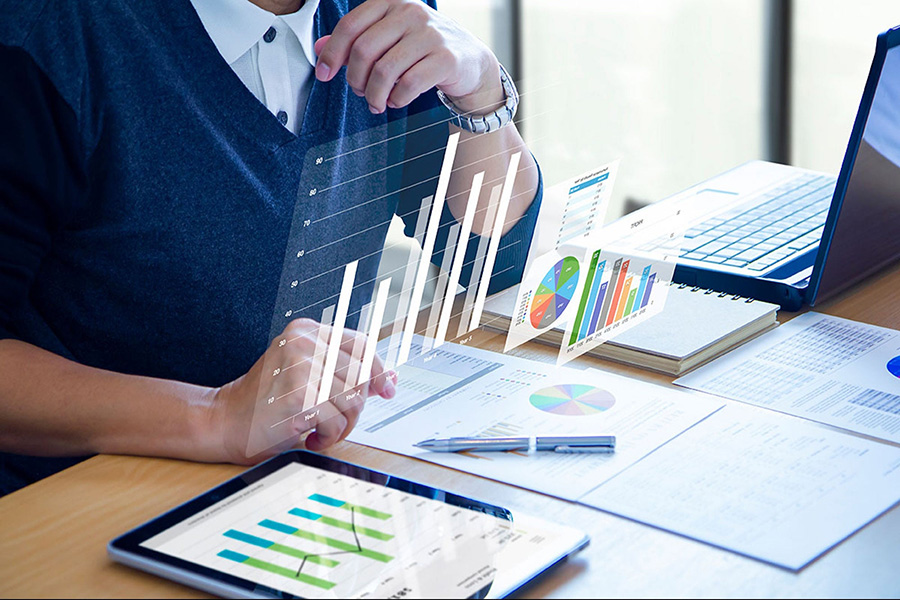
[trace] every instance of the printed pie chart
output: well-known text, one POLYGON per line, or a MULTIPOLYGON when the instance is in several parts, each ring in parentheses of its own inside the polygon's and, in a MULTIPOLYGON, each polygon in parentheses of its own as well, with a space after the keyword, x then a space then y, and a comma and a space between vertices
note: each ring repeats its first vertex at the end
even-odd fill
POLYGON ((572 416, 584 416, 604 412, 615 405, 615 397, 609 392, 603 389, 583 384, 563 384, 542 389, 531 395, 530 402, 535 408, 552 414, 572 416))
POLYGON ((898 378, 900 378, 900 356, 892 358, 886 365, 888 371, 893 375, 898 378))
POLYGON ((579 261, 575 258, 570 256, 562 259, 545 275, 535 293, 530 312, 530 320, 533 327, 539 329, 550 326, 563 312, 571 301, 576 291, 579 274, 579 261))

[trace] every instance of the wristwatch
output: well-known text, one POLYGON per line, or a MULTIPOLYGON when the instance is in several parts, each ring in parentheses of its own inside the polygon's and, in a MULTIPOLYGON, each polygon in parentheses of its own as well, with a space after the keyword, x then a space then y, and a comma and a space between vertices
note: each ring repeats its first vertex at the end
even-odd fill
POLYGON ((438 97, 451 114, 451 123, 466 131, 477 134, 495 131, 507 125, 512 122, 517 110, 519 102, 519 94, 511 78, 503 66, 499 65, 501 83, 506 96, 503 106, 487 114, 469 114, 457 108, 449 97, 440 90, 436 90, 438 97))

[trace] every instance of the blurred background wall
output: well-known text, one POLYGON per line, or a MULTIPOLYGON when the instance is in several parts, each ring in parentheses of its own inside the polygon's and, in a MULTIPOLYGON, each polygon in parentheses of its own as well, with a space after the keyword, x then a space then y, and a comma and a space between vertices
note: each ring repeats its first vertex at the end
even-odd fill
MULTIPOLYGON (((438 7, 488 44, 514 77, 522 97, 517 119, 521 132, 540 165, 548 187, 617 158, 622 160, 607 220, 663 198, 751 159, 766 159, 836 174, 839 170, 873 54, 876 34, 900 24, 900 0, 438 0, 438 7)), ((383 256, 379 275, 398 281, 407 261, 418 259, 419 247, 403 235, 401 221, 394 219, 383 256)), ((424 302, 429 303, 438 271, 434 267, 424 302)), ((388 319, 397 308, 390 303, 388 319)))
POLYGON ((873 53, 876 34, 900 23, 900 3, 895 0, 545 0, 438 0, 438 7, 484 40, 513 72, 523 96, 519 118, 525 138, 541 164, 546 183, 551 185, 618 157, 623 159, 611 211, 613 217, 646 203, 656 201, 747 160, 761 158, 834 173, 838 172, 873 53))

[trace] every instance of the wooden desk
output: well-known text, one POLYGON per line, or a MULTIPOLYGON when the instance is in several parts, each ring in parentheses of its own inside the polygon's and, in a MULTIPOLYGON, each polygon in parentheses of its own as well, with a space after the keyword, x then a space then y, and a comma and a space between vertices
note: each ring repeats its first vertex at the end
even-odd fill
MULTIPOLYGON (((553 520, 588 530, 592 541, 587 549, 525 590, 524 597, 681 596, 700 597, 873 596, 896 597, 900 594, 900 573, 896 558, 900 552, 900 506, 894 508, 797 574, 596 510, 405 457, 346 443, 328 453, 336 457, 536 515, 549 515, 553 520)), ((105 548, 108 541, 123 532, 241 472, 243 468, 225 465, 203 465, 169 460, 113 456, 98 456, 0 500, 0 596, 203 597, 197 591, 109 562, 105 548)), ((900 329, 900 269, 899 265, 817 310, 882 326, 900 329)), ((662 384, 672 379, 608 362, 589 360, 598 367, 662 384)), ((492 349, 502 349, 501 337, 483 333, 481 343, 492 349)), ((551 355, 551 350, 533 346, 527 352, 551 355)))

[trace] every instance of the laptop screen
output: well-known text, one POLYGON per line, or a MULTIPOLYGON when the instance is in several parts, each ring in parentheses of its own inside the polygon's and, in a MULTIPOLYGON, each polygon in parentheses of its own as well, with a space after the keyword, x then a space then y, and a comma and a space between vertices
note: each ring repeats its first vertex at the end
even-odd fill
MULTIPOLYGON (((811 290, 810 304, 823 301, 866 277, 900 257, 900 46, 895 46, 900 40, 895 34, 884 57, 880 71, 876 70, 881 54, 877 54, 869 80, 877 80, 872 102, 846 186, 841 202, 841 180, 827 222, 833 223, 834 229, 829 245, 827 225, 817 261, 818 267, 824 259, 818 290, 811 290)), ((852 146, 858 134, 854 131, 841 176, 843 180, 849 163, 853 159, 852 146)), ((866 118, 866 99, 865 95, 856 121, 866 118)), ((868 85, 866 95, 871 93, 868 85)))

